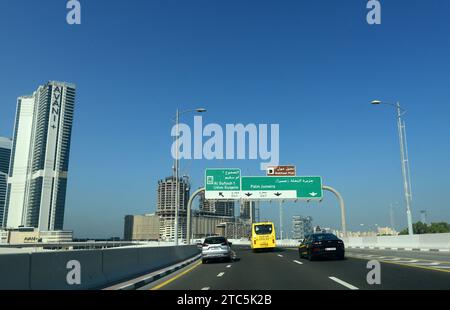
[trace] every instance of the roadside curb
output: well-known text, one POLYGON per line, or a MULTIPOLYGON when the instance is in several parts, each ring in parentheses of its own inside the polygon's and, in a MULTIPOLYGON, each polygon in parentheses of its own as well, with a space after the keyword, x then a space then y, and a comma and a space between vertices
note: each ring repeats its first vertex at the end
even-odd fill
POLYGON ((103 289, 106 290, 135 290, 141 287, 151 283, 162 278, 179 270, 191 264, 201 258, 201 254, 198 254, 193 257, 182 262, 151 273, 113 286, 103 289))
POLYGON ((372 249, 379 250, 398 250, 413 251, 432 252, 450 252, 450 249, 445 249, 425 248, 413 248, 393 247, 369 247, 353 246, 349 246, 346 248, 353 249, 367 249, 374 250, 372 249))

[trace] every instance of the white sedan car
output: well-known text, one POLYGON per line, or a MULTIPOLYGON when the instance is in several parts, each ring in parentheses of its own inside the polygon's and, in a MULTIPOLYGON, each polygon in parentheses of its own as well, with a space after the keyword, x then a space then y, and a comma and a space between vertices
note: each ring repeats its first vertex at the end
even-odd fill
POLYGON ((232 257, 231 243, 226 238, 217 236, 211 237, 206 237, 202 245, 202 263, 206 263, 211 260, 222 260, 231 261, 232 257))

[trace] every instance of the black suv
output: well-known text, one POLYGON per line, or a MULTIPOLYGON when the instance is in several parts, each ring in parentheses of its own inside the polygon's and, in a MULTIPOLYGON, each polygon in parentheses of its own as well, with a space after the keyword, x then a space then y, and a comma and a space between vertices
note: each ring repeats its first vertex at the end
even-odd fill
POLYGON ((318 257, 332 257, 340 259, 345 259, 345 251, 344 242, 335 235, 330 233, 315 233, 307 236, 299 246, 299 254, 300 258, 306 257, 310 260, 313 260, 318 257))

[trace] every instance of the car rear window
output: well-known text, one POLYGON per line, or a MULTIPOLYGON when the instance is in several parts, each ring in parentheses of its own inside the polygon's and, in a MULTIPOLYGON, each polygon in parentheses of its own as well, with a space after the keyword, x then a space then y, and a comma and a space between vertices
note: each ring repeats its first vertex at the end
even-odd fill
POLYGON ((315 234, 317 235, 313 235, 313 239, 316 240, 320 241, 325 240, 338 240, 337 236, 336 236, 333 234, 315 234))
POLYGON ((204 243, 209 244, 220 244, 226 242, 226 239, 222 237, 213 237, 209 238, 206 238, 204 243))
POLYGON ((255 228, 255 232, 257 235, 270 234, 272 233, 272 225, 268 224, 263 224, 265 225, 256 225, 255 228))

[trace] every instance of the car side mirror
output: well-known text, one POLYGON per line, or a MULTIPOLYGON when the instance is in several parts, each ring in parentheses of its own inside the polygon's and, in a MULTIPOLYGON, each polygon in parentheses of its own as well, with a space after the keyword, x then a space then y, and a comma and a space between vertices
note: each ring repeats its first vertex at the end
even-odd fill
POLYGON ((232 244, 232 242, 228 242, 229 246, 233 245, 232 244))

